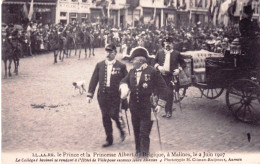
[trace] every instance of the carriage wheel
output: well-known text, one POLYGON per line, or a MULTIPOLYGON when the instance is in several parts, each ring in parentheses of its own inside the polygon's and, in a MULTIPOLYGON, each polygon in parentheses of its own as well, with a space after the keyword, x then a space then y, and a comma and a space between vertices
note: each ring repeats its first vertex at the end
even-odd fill
POLYGON ((215 88, 209 89, 199 88, 201 92, 202 95, 209 99, 215 99, 217 98, 223 93, 224 89, 225 88, 215 88))
POLYGON ((226 95, 226 103, 228 107, 234 116, 239 120, 243 122, 250 123, 255 123, 260 120, 260 107, 259 103, 260 95, 260 85, 250 80, 246 79, 241 79, 232 83, 227 90, 226 95))
POLYGON ((185 88, 179 88, 173 89, 173 102, 176 103, 177 103, 183 100, 185 96, 187 88, 188 87, 183 87, 185 88))

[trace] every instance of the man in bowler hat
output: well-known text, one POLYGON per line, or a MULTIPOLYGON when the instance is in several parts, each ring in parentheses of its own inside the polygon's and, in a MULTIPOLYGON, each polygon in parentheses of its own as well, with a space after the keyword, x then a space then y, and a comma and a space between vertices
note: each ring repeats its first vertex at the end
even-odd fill
POLYGON ((159 93, 159 100, 155 108, 155 112, 157 112, 161 109, 165 107, 166 100, 167 96, 165 94, 167 91, 167 87, 164 81, 159 72, 152 67, 147 64, 147 60, 149 55, 148 51, 142 47, 137 47, 132 50, 130 54, 130 58, 132 61, 133 67, 125 78, 121 80, 120 87, 121 93, 121 98, 125 100, 129 92, 124 90, 130 90, 130 99, 129 103, 134 133, 135 138, 135 142, 136 154, 142 156, 149 156, 150 139, 149 137, 153 123, 151 119, 151 115, 152 105, 150 100, 153 93, 159 93))
MULTIPOLYGON (((88 91, 87 97, 87 101, 90 103, 92 100, 97 85, 99 82, 99 88, 97 93, 97 97, 100 108, 101 109, 103 125, 105 130, 106 136, 106 143, 101 146, 106 147, 113 145, 112 123, 111 118, 115 121, 121 135, 121 140, 124 141, 126 135, 124 129, 124 124, 123 120, 119 115, 120 98, 119 89, 119 84, 122 79, 126 76, 128 72, 127 73, 126 65, 122 63, 115 59, 117 51, 115 45, 109 43, 105 48, 107 54, 106 59, 98 63, 97 64, 91 78, 88 91)), ((123 104, 122 109, 127 109, 126 100, 123 104)))
POLYGON ((171 81, 174 80, 173 77, 178 75, 181 69, 185 67, 185 61, 181 58, 180 53, 179 51, 174 50, 173 45, 174 47, 173 41, 174 41, 173 37, 169 36, 167 36, 164 41, 163 43, 165 48, 161 50, 157 53, 153 64, 156 69, 160 72, 168 87, 167 91, 168 95, 167 101, 165 109, 165 114, 161 115, 164 117, 170 118, 172 116, 173 96, 173 87, 171 81))

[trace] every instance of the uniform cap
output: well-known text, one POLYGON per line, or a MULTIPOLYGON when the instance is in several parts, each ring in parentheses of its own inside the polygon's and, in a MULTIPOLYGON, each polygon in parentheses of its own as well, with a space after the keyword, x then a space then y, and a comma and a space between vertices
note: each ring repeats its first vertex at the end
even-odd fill
POLYGON ((108 44, 105 48, 106 51, 111 51, 116 50, 116 46, 113 44, 108 44))

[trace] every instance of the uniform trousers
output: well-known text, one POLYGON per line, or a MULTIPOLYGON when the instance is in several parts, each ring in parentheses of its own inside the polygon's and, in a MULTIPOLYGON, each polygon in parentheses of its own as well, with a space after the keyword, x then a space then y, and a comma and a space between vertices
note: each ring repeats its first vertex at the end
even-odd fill
POLYGON ((123 119, 119 117, 119 110, 120 98, 118 94, 116 96, 115 93, 98 93, 97 97, 98 99, 98 101, 102 114, 103 127, 104 127, 106 135, 106 141, 109 143, 113 143, 113 134, 112 123, 111 119, 113 119, 115 121, 116 125, 119 130, 121 135, 124 135, 124 127, 125 125, 123 119))
POLYGON ((162 76, 165 81, 167 85, 167 88, 168 92, 166 104, 165 108, 165 112, 168 113, 172 114, 173 98, 173 87, 171 83, 173 76, 171 75, 162 75, 162 76))
POLYGON ((146 156, 149 154, 150 140, 149 136, 152 128, 153 122, 152 120, 151 122, 151 110, 150 105, 142 103, 144 104, 135 103, 134 105, 130 103, 130 107, 132 122, 134 133, 135 139, 136 153, 140 154, 142 156, 146 156))

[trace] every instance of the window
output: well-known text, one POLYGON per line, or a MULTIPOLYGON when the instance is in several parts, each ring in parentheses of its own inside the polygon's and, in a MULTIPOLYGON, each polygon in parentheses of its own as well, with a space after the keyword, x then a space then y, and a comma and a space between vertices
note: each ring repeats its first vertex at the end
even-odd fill
POLYGON ((82 0, 83 3, 86 3, 88 1, 86 0, 82 0))
POLYGON ((70 16, 75 18, 76 16, 77 18, 77 13, 71 13, 70 16))
POLYGON ((60 17, 66 17, 67 13, 65 12, 61 12, 60 15, 60 17))
POLYGON ((78 0, 72 0, 72 2, 78 2, 78 0))
POLYGON ((67 20, 60 20, 60 21, 63 25, 67 24, 67 20))

